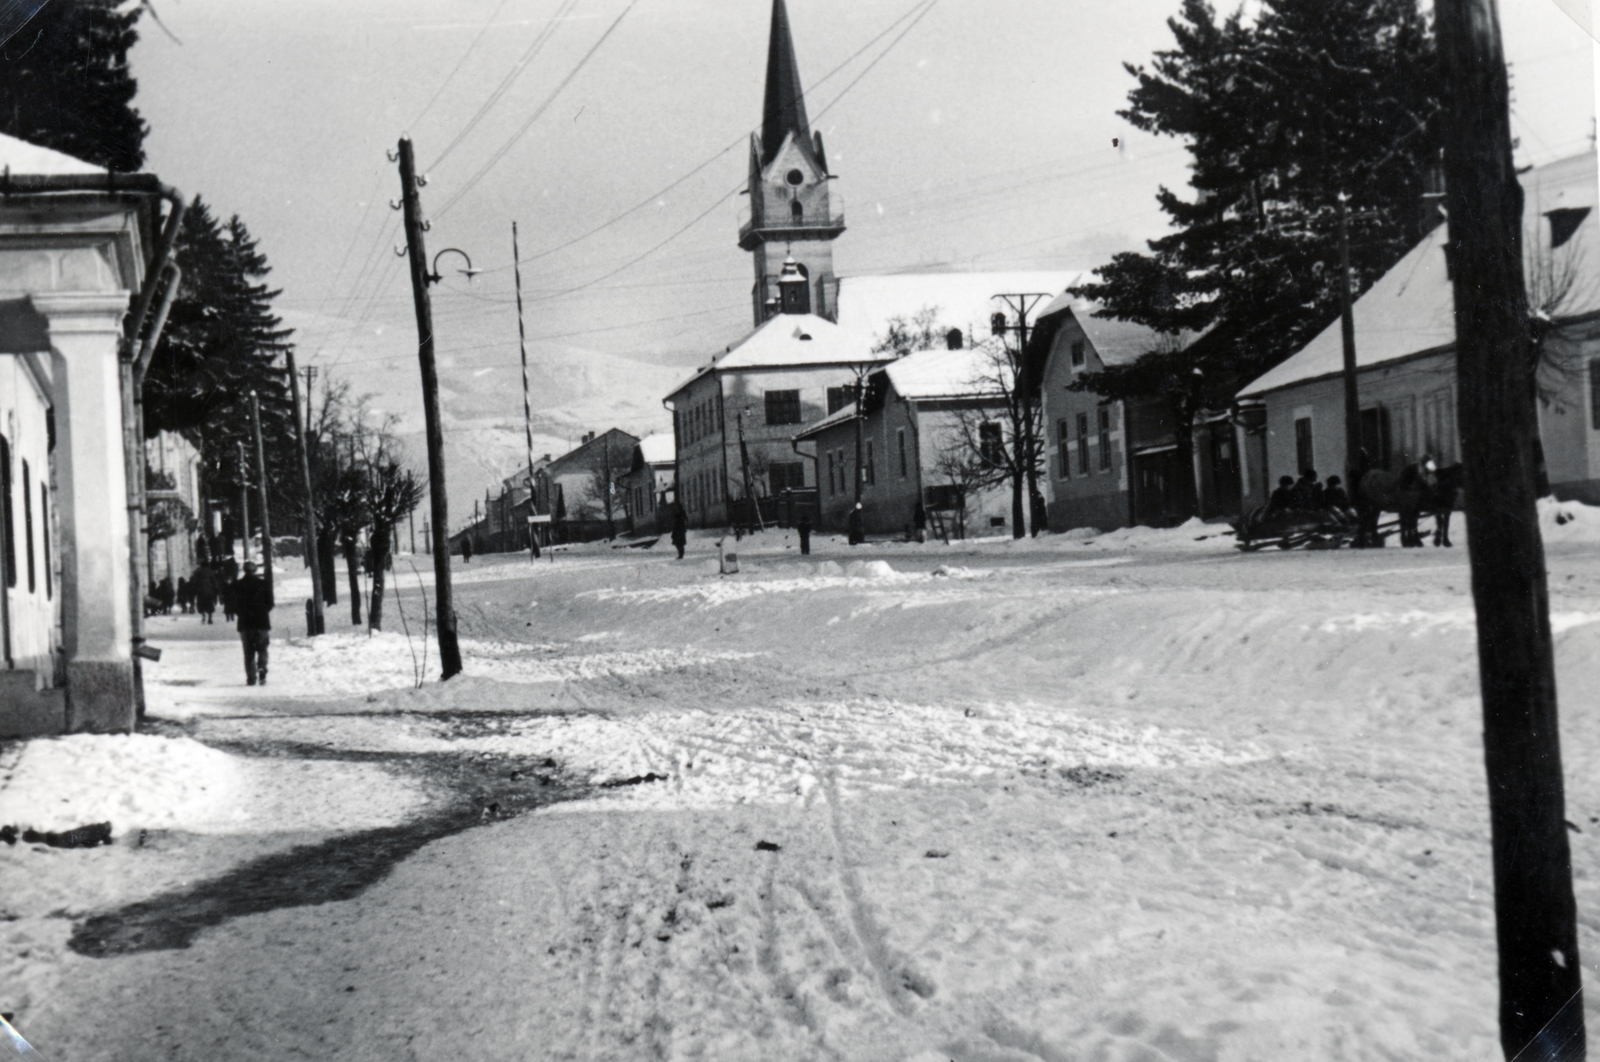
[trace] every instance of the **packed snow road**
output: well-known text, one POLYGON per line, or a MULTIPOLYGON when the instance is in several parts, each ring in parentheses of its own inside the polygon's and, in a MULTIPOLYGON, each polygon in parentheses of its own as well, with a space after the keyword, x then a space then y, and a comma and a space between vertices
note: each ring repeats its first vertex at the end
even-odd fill
MULTIPOLYGON (((1493 927, 1471 606, 1464 550, 1243 554, 1192 529, 1013 544, 844 547, 829 542, 803 561, 778 533, 743 542, 741 574, 721 577, 708 540, 681 563, 653 552, 591 548, 543 564, 489 557, 458 571, 459 621, 468 674, 417 689, 424 576, 403 578, 412 637, 336 635, 275 645, 271 686, 245 690, 228 633, 179 618, 155 621, 167 658, 150 670, 151 728, 133 739, 73 739, 4 749, 0 819, 57 828, 108 817, 119 833, 108 849, 0 849, 0 902, 10 935, 0 1004, 51 1060, 351 1058, 1016 1060, 1497 1058, 1493 927), (160 793, 130 785, 155 756, 172 767, 160 793)), ((1549 547, 1572 837, 1586 964, 1600 953, 1600 711, 1600 558, 1580 535, 1552 533, 1549 547)))

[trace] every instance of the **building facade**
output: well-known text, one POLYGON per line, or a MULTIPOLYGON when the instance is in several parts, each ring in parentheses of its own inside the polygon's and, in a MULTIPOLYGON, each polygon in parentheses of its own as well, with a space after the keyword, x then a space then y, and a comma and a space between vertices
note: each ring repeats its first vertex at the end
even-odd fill
MULTIPOLYGON (((1521 176, 1525 198, 1523 244, 1530 305, 1552 321, 1540 375, 1538 410, 1541 440, 1552 490, 1557 497, 1600 504, 1600 211, 1600 176, 1592 151, 1530 170, 1521 176)), ((1446 258, 1447 226, 1440 226, 1426 236, 1357 301, 1353 309, 1362 446, 1376 466, 1397 469, 1429 455, 1447 466, 1460 458, 1456 392, 1454 294, 1446 258)), ((1244 476, 1247 505, 1263 503, 1275 479, 1307 470, 1344 475, 1349 463, 1345 440, 1342 338, 1336 321, 1302 349, 1239 392, 1239 399, 1260 407, 1263 476, 1244 476)))

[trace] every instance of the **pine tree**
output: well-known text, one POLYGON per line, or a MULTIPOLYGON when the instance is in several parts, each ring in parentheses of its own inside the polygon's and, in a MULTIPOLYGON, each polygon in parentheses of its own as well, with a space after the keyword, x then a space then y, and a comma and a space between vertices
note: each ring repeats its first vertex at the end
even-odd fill
POLYGON ((139 39, 135 28, 143 7, 127 10, 122 0, 56 0, 46 4, 0 50, 0 132, 71 155, 117 172, 136 172, 145 162, 142 144, 148 128, 132 103, 137 86, 127 64, 128 52, 139 39))
POLYGON ((297 458, 293 449, 293 415, 287 381, 278 360, 291 334, 270 307, 278 293, 261 282, 271 269, 244 222, 236 214, 225 223, 217 221, 207 204, 197 197, 185 215, 175 255, 184 277, 145 381, 143 394, 147 436, 166 429, 184 435, 201 450, 208 495, 231 505, 242 482, 255 482, 254 470, 238 468, 237 443, 244 442, 248 463, 253 463, 254 448, 248 409, 250 391, 258 393, 272 507, 284 526, 300 496, 297 458))
POLYGON ((1188 427, 1197 408, 1227 403, 1234 390, 1308 342, 1339 314, 1337 238, 1340 195, 1349 197, 1352 273, 1358 292, 1373 283, 1415 243, 1426 221, 1421 206, 1429 170, 1438 158, 1438 65, 1430 30, 1415 0, 1265 0, 1254 23, 1237 13, 1221 21, 1207 0, 1185 0, 1180 15, 1168 21, 1177 46, 1157 54, 1151 68, 1126 66, 1138 83, 1120 115, 1141 130, 1186 139, 1191 155, 1193 198, 1162 188, 1157 198, 1175 231, 1149 243, 1149 253, 1120 253, 1075 293, 1098 302, 1100 315, 1144 324, 1166 337, 1139 361, 1081 377, 1076 386, 1111 399, 1153 398, 1162 400, 1178 423, 1179 467, 1190 466, 1188 427), (1188 340, 1209 329, 1212 333, 1196 345, 1188 340))

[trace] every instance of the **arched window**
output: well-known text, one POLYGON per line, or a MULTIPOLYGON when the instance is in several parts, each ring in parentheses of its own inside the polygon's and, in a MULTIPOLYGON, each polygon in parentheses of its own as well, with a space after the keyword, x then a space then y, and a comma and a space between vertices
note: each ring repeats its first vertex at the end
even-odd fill
POLYGON ((804 206, 800 200, 795 199, 790 202, 790 208, 792 220, 796 222, 801 222, 804 218, 804 206))

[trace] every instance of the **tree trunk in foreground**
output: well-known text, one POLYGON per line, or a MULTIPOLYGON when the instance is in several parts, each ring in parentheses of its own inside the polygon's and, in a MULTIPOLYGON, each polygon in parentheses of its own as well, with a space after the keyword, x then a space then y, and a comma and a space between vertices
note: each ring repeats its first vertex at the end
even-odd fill
POLYGON ((361 613, 361 595, 359 569, 358 545, 354 537, 345 537, 342 542, 342 549, 346 562, 351 604, 352 626, 360 626, 362 622, 361 613))
POLYGON ((382 630, 383 604, 386 579, 386 571, 391 553, 393 527, 379 524, 374 526, 371 538, 374 567, 372 578, 371 596, 368 609, 368 626, 370 630, 382 630))
POLYGON ((1437 34, 1445 71, 1445 171, 1455 306, 1467 525, 1475 606, 1492 838, 1500 992, 1501 1043, 1506 1058, 1527 1062, 1585 1058, 1585 1035, 1559 739, 1556 690, 1544 559, 1535 503, 1537 421, 1530 376, 1535 371, 1522 258, 1522 193, 1513 167, 1506 78, 1495 0, 1437 0, 1437 34))

